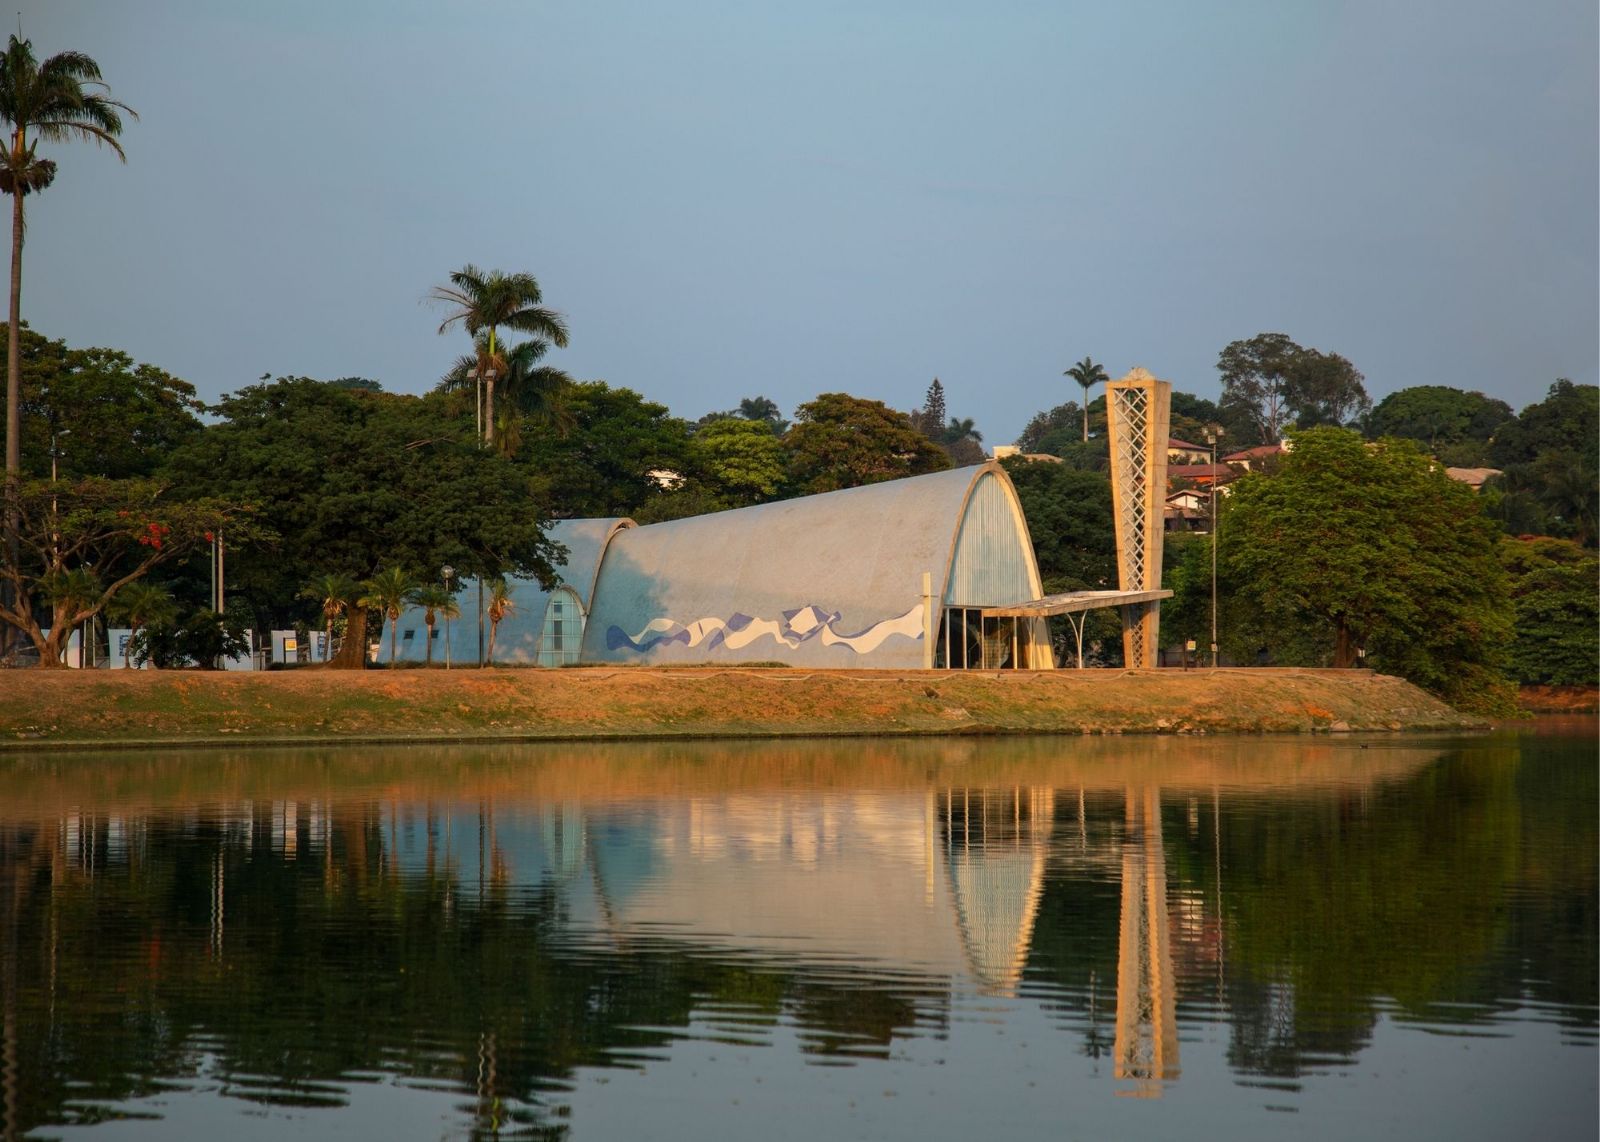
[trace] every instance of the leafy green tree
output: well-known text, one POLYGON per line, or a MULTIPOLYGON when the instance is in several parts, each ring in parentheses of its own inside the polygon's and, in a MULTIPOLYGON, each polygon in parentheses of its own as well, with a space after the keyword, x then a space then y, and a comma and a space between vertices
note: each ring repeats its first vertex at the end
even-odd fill
POLYGON ((219 669, 225 660, 246 654, 251 647, 246 634, 250 625, 249 611, 232 599, 222 615, 205 607, 195 611, 180 623, 174 624, 169 620, 153 623, 129 641, 135 662, 165 669, 188 667, 209 670, 219 669))
MULTIPOLYGON (((21 324, 20 307, 25 196, 47 189, 55 179, 56 162, 36 155, 38 142, 91 141, 108 147, 121 159, 126 159, 118 140, 122 129, 121 112, 137 118, 128 106, 110 98, 96 61, 81 52, 66 51, 37 62, 30 41, 12 35, 5 55, 0 57, 0 118, 9 130, 7 145, 0 149, 0 190, 13 197, 7 385, 6 464, 8 499, 15 495, 14 487, 21 471, 21 324)), ((7 510, 8 524, 14 524, 14 512, 7 510)))
POLYGON ((124 647, 124 668, 129 666, 131 653, 143 630, 148 627, 169 625, 176 620, 176 606, 169 592, 148 581, 142 580, 127 584, 108 608, 108 613, 114 620, 127 623, 130 628, 129 638, 124 647))
POLYGON ((1232 342, 1221 351, 1217 365, 1222 381, 1222 412, 1241 414, 1253 423, 1256 440, 1268 443, 1280 440, 1285 420, 1290 375, 1295 357, 1302 351, 1300 346, 1282 333, 1265 333, 1248 340, 1232 342))
POLYGON ((1298 356, 1291 370, 1288 405, 1298 427, 1302 429, 1319 426, 1343 426, 1359 419, 1370 409, 1371 403, 1364 387, 1364 377, 1348 359, 1336 353, 1326 353, 1313 349, 1305 349, 1298 356))
POLYGON ((762 396, 742 398, 736 409, 709 412, 698 419, 693 426, 696 431, 722 420, 744 420, 765 423, 774 437, 781 437, 790 424, 782 415, 779 406, 769 398, 762 396))
POLYGON ((1090 392, 1095 384, 1107 382, 1111 379, 1102 365, 1095 363, 1090 357, 1086 357, 1065 371, 1063 375, 1070 377, 1078 383, 1083 390, 1084 395, 1083 408, 1083 441, 1087 442, 1089 438, 1089 430, 1088 407, 1090 403, 1090 392))
POLYGON ((1543 401, 1527 406, 1513 420, 1497 426, 1490 452, 1490 459, 1495 466, 1508 469, 1515 465, 1532 463, 1545 451, 1556 449, 1593 452, 1600 447, 1600 389, 1593 385, 1577 385, 1563 377, 1552 385, 1543 401))
POLYGON ((224 528, 244 542, 260 534, 252 514, 236 501, 218 498, 175 499, 168 485, 154 481, 86 478, 74 480, 21 482, 14 502, 17 510, 17 558, 0 550, 0 578, 11 590, 0 601, 0 621, 21 633, 38 650, 41 666, 58 666, 73 627, 99 614, 127 587, 160 566, 179 563, 210 544, 212 533, 224 528), (48 637, 38 619, 39 605, 49 607, 48 637))
POLYGON ((485 368, 485 442, 493 447, 499 410, 496 401, 496 377, 507 377, 509 364, 496 335, 501 328, 527 334, 541 341, 561 347, 568 345, 568 331, 562 314, 542 306, 542 292, 535 277, 527 273, 506 274, 498 270, 484 271, 470 263, 450 275, 450 285, 434 287, 430 297, 447 308, 447 313, 438 330, 442 334, 458 323, 476 340, 480 331, 488 334, 481 361, 485 368))
POLYGON ((1302 428, 1343 424, 1370 408, 1361 373, 1343 356, 1302 347, 1282 333, 1268 333, 1230 344, 1223 349, 1217 362, 1223 389, 1219 410, 1232 438, 1245 446, 1249 440, 1238 429, 1248 425, 1254 430, 1249 435, 1261 444, 1279 441, 1291 421, 1302 428))
POLYGON ((1110 482, 1104 474, 1075 470, 1064 464, 1010 457, 1001 462, 1016 488, 1028 526, 1046 592, 1115 589, 1117 582, 1115 539, 1110 482))
POLYGON ((1501 498, 1495 509, 1513 535, 1539 531, 1574 538, 1591 547, 1597 538, 1597 515, 1600 511, 1600 388, 1575 385, 1563 378, 1552 386, 1545 400, 1526 407, 1515 420, 1500 425, 1490 447, 1490 459, 1505 472, 1493 488, 1501 498))
MULTIPOLYGON (((1018 491, 1046 594, 1074 591, 1114 589, 1117 585, 1115 540, 1110 482, 1105 474, 1050 461, 1031 461, 1017 455, 1000 461, 1018 491)), ((1111 656, 1120 659, 1120 620, 1111 612, 1092 612, 1085 621, 1085 647, 1098 643, 1112 649, 1111 656)), ((1076 642, 1065 619, 1052 620, 1052 640, 1065 663, 1069 648, 1075 661, 1076 642)))
POLYGON ((379 571, 362 583, 362 594, 357 601, 359 606, 378 611, 390 622, 390 669, 398 667, 397 648, 397 626, 402 612, 416 601, 421 584, 415 576, 401 566, 390 566, 379 571))
MULTIPOLYGON (((269 549, 243 550, 236 541, 228 569, 230 590, 284 621, 306 615, 293 601, 302 586, 319 573, 366 580, 385 564, 434 569, 453 564, 467 577, 514 573, 553 583, 557 548, 544 535, 545 508, 526 469, 479 446, 470 427, 452 415, 444 396, 417 397, 343 389, 300 378, 250 387, 223 400, 215 409, 221 419, 171 456, 166 472, 183 487, 252 502, 278 537, 269 549)), ((349 627, 336 663, 353 668, 363 665, 366 642, 366 609, 358 605, 349 612, 349 627)))
POLYGON ((1573 537, 1583 546, 1594 547, 1597 533, 1597 516, 1600 512, 1600 474, 1593 451, 1561 448, 1542 451, 1531 467, 1534 493, 1551 518, 1557 522, 1562 533, 1573 537))
POLYGON ((789 458, 789 477, 792 487, 801 494, 813 494, 947 469, 951 464, 942 450, 913 427, 908 417, 879 402, 831 392, 798 407, 796 421, 782 441, 789 458))
POLYGON ((453 594, 440 585, 421 585, 412 592, 410 602, 415 606, 423 608, 427 639, 425 654, 425 664, 430 667, 432 663, 434 628, 439 617, 458 618, 461 612, 453 594))
POLYGON ((1035 414, 1027 423, 1015 442, 1017 446, 1023 453, 1040 454, 1056 454, 1046 445, 1070 434, 1075 436, 1082 411, 1076 402, 1069 401, 1035 414))
POLYGON ((528 446, 518 462, 538 480, 555 514, 564 517, 636 516, 668 493, 674 481, 692 470, 689 425, 670 414, 666 406, 647 400, 631 389, 611 387, 600 381, 574 384, 565 398, 572 425, 563 435, 549 425, 528 424, 526 431, 528 446))
POLYGON ((1595 685, 1600 682, 1600 645, 1597 641, 1600 619, 1596 585, 1600 580, 1600 562, 1594 553, 1570 541, 1546 538, 1527 540, 1502 539, 1501 558, 1511 579, 1510 589, 1515 608, 1515 637, 1511 654, 1511 672, 1519 682, 1558 685, 1595 685))
POLYGON ((690 451, 697 467, 720 493, 727 507, 743 506, 764 501, 776 495, 784 477, 783 449, 767 421, 755 419, 730 419, 714 422, 699 429, 690 442, 690 451))
POLYGON ((1191 443, 1203 444, 1207 427, 1222 422, 1222 415, 1215 402, 1186 392, 1174 390, 1171 394, 1170 417, 1170 433, 1172 437, 1191 443))
POLYGON ((1371 439, 1389 436, 1416 440, 1437 457, 1443 448, 1456 447, 1452 460, 1471 460, 1457 466, 1476 466, 1488 459, 1489 442, 1499 428, 1515 416, 1508 404, 1475 391, 1470 392, 1447 386, 1423 385, 1402 389, 1388 395, 1376 404, 1366 419, 1365 429, 1371 439))
POLYGON ((1351 430, 1319 428, 1296 433, 1293 448, 1275 475, 1250 474, 1238 481, 1224 503, 1219 532, 1220 561, 1230 595, 1250 600, 1271 627, 1310 629, 1330 651, 1334 666, 1353 666, 1358 646, 1368 648, 1372 665, 1407 678, 1465 708, 1499 712, 1512 706, 1504 672, 1511 635, 1511 609, 1495 546, 1495 530, 1470 488, 1453 480, 1412 445, 1398 440, 1369 445, 1351 430))
POLYGON ((134 363, 126 353, 104 348, 72 349, 63 340, 50 340, 23 326, 21 333, 21 394, 24 473, 40 479, 50 474, 53 450, 60 476, 149 477, 168 452, 200 431, 199 412, 203 409, 192 386, 154 366, 134 363))

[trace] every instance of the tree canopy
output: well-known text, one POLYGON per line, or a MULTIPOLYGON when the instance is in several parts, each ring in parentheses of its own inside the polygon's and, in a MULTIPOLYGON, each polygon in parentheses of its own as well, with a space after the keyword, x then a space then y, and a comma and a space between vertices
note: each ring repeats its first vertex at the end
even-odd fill
POLYGON ((1290 423, 1302 428, 1345 424, 1370 406, 1361 374, 1344 356, 1302 347, 1283 333, 1266 333, 1231 343, 1220 352, 1217 366, 1223 389, 1219 410, 1230 429, 1229 435, 1243 445, 1251 443, 1276 443, 1290 423), (1244 439, 1247 425, 1254 440, 1244 439))
POLYGON ((1501 427, 1515 418, 1512 409, 1505 402, 1487 397, 1483 394, 1440 385, 1422 385, 1399 390, 1383 398, 1371 411, 1366 421, 1367 434, 1373 438, 1391 436, 1417 441, 1442 460, 1460 466, 1476 466, 1487 461, 1490 441, 1501 427))
POLYGON ((1117 582, 1115 542, 1110 481, 1104 474, 1073 469, 1065 464, 1010 456, 1001 462, 1016 488, 1022 504, 1046 592, 1115 589, 1117 582))
POLYGON ((1596 632, 1600 627, 1600 603, 1595 586, 1600 580, 1600 562, 1594 553, 1570 541, 1549 538, 1526 540, 1506 538, 1501 543, 1501 557, 1510 577, 1510 588, 1515 610, 1515 636, 1511 658, 1511 671, 1518 682, 1558 685, 1595 685, 1600 682, 1600 664, 1596 648, 1596 632))
POLYGON ((1369 445, 1354 431, 1323 428, 1300 431, 1276 475, 1247 474, 1224 501, 1219 527, 1220 569, 1228 596, 1257 614, 1251 628, 1269 638, 1275 659, 1284 660, 1278 649, 1302 640, 1290 655, 1297 658, 1313 645, 1336 666, 1354 665, 1357 647, 1367 649, 1369 664, 1407 678, 1465 708, 1503 711, 1509 707, 1504 670, 1512 632, 1505 576, 1496 557, 1496 532, 1471 488, 1452 480, 1413 445, 1398 440, 1369 445))
POLYGON ((564 433, 547 424, 530 424, 525 430, 526 445, 518 463, 539 481, 545 500, 564 517, 606 517, 634 515, 668 492, 675 481, 691 470, 689 427, 661 404, 646 399, 633 390, 595 381, 573 384, 564 397, 571 428, 564 433))
POLYGON ((112 605, 123 588, 135 583, 157 567, 181 561, 210 542, 214 533, 226 529, 247 540, 263 535, 253 514, 230 497, 177 498, 164 483, 141 479, 112 480, 91 477, 69 480, 27 480, 20 483, 14 500, 18 520, 16 556, 10 555, 10 544, 0 551, 0 582, 10 589, 0 598, 0 621, 23 634, 39 652, 41 665, 58 665, 73 628, 112 605), (49 613, 47 622, 40 622, 41 610, 49 613))
POLYGON ((116 478, 151 475, 170 451, 199 432, 202 426, 197 414, 204 408, 191 385, 152 365, 137 364, 122 351, 102 348, 75 349, 23 327, 21 335, 23 438, 24 473, 39 478, 49 476, 53 446, 60 476, 100 476, 116 478))
POLYGON ((278 535, 269 549, 236 551, 227 564, 231 592, 246 594, 260 612, 282 619, 310 608, 292 602, 304 584, 325 573, 368 580, 382 567, 401 564, 431 575, 448 563, 464 577, 512 572, 551 581, 556 550, 543 533, 544 512, 528 475, 508 460, 478 446, 471 427, 447 415, 442 397, 419 398, 340 388, 301 378, 251 386, 222 400, 214 410, 222 420, 174 453, 164 473, 188 487, 257 504, 262 521, 278 535))
POLYGON ((798 407, 795 423, 783 439, 789 455, 791 485, 798 494, 813 494, 947 469, 951 463, 943 451, 912 425, 908 417, 879 402, 830 392, 798 407))

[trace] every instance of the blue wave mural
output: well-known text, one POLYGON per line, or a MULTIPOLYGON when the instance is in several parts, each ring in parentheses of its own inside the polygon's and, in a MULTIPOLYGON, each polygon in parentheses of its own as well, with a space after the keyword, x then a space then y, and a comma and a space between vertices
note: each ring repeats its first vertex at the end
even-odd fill
POLYGON ((653 619, 634 635, 613 624, 607 631, 607 650, 628 649, 642 654, 665 644, 677 644, 689 648, 741 650, 766 637, 789 650, 815 638, 824 645, 841 645, 856 653, 870 653, 890 637, 899 636, 920 641, 924 635, 924 606, 920 603, 902 615, 875 624, 855 634, 842 634, 835 628, 842 614, 812 604, 782 613, 779 619, 768 619, 736 613, 726 619, 707 617, 685 624, 666 617, 653 619))

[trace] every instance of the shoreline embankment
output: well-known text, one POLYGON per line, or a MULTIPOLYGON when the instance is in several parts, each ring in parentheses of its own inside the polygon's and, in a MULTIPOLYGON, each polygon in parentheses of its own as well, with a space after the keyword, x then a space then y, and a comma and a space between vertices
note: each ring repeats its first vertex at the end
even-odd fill
POLYGON ((0 671, 0 750, 439 741, 460 742, 998 734, 1169 734, 1447 731, 1485 728, 1485 721, 1461 713, 1399 678, 1362 670, 1254 669, 1064 670, 1049 672, 831 671, 755 667, 630 668, 340 671, 305 669, 243 674, 185 671, 0 671))

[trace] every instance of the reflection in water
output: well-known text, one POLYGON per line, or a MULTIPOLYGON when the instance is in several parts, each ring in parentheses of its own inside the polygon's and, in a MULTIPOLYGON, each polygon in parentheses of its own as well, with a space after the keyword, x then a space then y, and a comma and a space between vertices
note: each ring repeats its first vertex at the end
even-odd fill
POLYGON ((1125 836, 1122 855, 1122 893, 1117 995, 1117 1028, 1114 1052, 1117 1078, 1135 1080, 1131 1090, 1122 1091, 1142 1097, 1159 1096, 1161 1080, 1177 1079, 1179 1072, 1174 980, 1159 791, 1153 786, 1127 791, 1125 836))
MULTIPOLYGON (((909 1082, 917 1060, 952 1068, 983 1028, 1015 1028, 1025 1048, 987 1047, 1001 1074, 1021 1074, 1041 1062, 1092 1100, 1102 1055, 1111 1059, 1108 1090, 1148 1100, 1225 1062, 1244 1092, 1266 1085, 1279 1100, 1366 1050, 1385 1024, 1472 1033, 1550 1023, 1592 1065, 1595 1036, 1595 783, 1586 757, 1486 741, 1446 753, 1411 745, 1165 741, 1153 742, 877 743, 487 750, 73 759, 15 763, 0 775, 0 966, 4 1135, 151 1114, 154 1138, 188 1107, 242 1102, 278 1114, 374 1113, 375 1090, 448 1101, 437 1135, 582 1134, 583 1093, 599 1075, 664 1072, 693 1044, 778 1059, 792 1040, 800 1064, 874 1066, 909 1082)), ((752 1090, 707 1063, 702 1111, 752 1090)), ((990 1079, 977 1097, 1026 1103, 1028 1093, 990 1079)))

